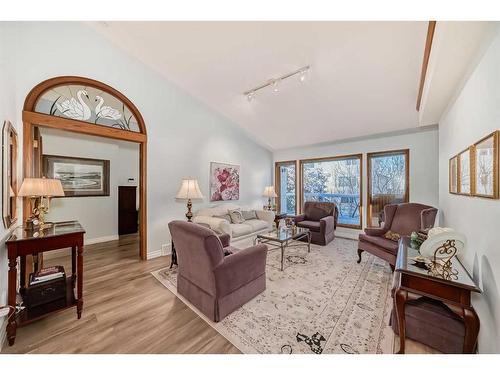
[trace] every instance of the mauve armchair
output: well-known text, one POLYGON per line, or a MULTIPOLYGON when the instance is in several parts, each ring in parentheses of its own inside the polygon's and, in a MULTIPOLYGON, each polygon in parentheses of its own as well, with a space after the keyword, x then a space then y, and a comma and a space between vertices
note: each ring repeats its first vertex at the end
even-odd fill
POLYGON ((396 261, 398 246, 398 242, 387 238, 384 235, 389 231, 399 234, 401 236, 408 236, 414 231, 426 230, 433 227, 436 215, 438 210, 433 207, 416 203, 404 203, 400 204, 392 204, 384 206, 384 216, 385 220, 382 228, 365 228, 365 234, 359 234, 358 245, 358 254, 359 258, 357 262, 361 262, 361 255, 364 250, 378 257, 387 261, 393 270, 396 261))
POLYGON ((311 233, 311 242, 318 245, 324 246, 333 240, 335 236, 334 232, 337 226, 338 215, 339 213, 336 204, 331 202, 304 202, 304 213, 294 217, 295 224, 299 227, 308 228, 311 233))
POLYGON ((177 255, 179 265, 178 269, 177 286, 178 293, 183 296, 209 318, 216 322, 220 321, 232 312, 264 291, 266 287, 266 275, 265 268, 266 264, 267 246, 262 244, 238 251, 228 256, 224 256, 223 244, 217 235, 210 229, 196 224, 183 221, 173 221, 168 224, 177 255))

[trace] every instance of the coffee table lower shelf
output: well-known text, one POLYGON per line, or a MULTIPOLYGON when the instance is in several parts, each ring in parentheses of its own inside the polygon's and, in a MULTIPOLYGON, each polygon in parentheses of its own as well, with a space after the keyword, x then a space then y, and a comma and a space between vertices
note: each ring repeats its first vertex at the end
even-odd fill
POLYGON ((281 231, 279 234, 276 230, 270 233, 258 234, 254 240, 254 244, 260 243, 265 244, 271 244, 275 246, 275 249, 281 249, 281 265, 280 270, 283 271, 284 269, 284 263, 285 249, 287 248, 300 246, 303 244, 294 244, 297 242, 307 237, 308 254, 310 253, 311 241, 311 232, 307 229, 301 229, 300 232, 293 232, 281 231))

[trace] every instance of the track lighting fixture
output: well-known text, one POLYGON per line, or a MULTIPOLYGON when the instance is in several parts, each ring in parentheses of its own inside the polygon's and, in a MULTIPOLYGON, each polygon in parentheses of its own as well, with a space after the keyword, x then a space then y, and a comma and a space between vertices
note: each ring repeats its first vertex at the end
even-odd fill
POLYGON ((257 91, 261 90, 267 87, 271 87, 274 93, 279 93, 279 86, 282 81, 288 78, 298 75, 300 83, 306 81, 307 74, 311 66, 308 65, 290 73, 282 76, 278 78, 274 78, 269 80, 265 83, 243 93, 249 102, 253 101, 255 97, 257 91))

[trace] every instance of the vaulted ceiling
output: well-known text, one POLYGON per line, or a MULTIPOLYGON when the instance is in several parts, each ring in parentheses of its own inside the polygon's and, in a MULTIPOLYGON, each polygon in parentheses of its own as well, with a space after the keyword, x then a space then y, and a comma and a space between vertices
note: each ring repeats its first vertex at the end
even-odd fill
POLYGON ((242 128, 256 140, 273 150, 331 141, 385 132, 409 129, 419 126, 419 116, 415 108, 428 22, 106 22, 93 24, 97 30, 192 95, 242 128), (291 72, 305 65, 312 66, 306 80, 302 83, 295 77, 282 82, 276 94, 270 88, 259 91, 250 103, 242 93, 269 80, 291 72))

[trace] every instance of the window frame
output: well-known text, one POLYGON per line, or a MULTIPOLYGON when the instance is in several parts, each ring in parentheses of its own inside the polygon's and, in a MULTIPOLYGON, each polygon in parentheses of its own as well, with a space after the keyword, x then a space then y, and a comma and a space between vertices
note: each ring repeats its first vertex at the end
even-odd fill
POLYGON ((410 183, 410 175, 409 171, 410 165, 410 149, 399 149, 397 150, 392 150, 382 151, 367 153, 367 227, 371 227, 372 211, 372 206, 371 181, 372 158, 377 157, 384 156, 397 155, 401 155, 401 154, 405 156, 405 184, 404 203, 409 203, 410 183))
MULTIPOLYGON (((295 168, 295 210, 294 215, 297 215, 299 211, 298 200, 298 182, 299 180, 297 164, 297 160, 289 160, 285 161, 279 161, 275 162, 275 189, 276 193, 281 192, 281 179, 280 166, 288 166, 293 165, 295 168)), ((280 197, 278 194, 278 198, 276 204, 276 211, 279 215, 281 212, 281 206, 280 197)))
POLYGON ((302 209, 304 202, 304 178, 303 180, 304 172, 304 164, 310 163, 321 162, 335 161, 342 160, 355 159, 359 160, 360 165, 359 174, 359 209, 360 221, 359 225, 337 223, 337 226, 340 227, 352 229, 363 229, 363 201, 364 203, 363 194, 363 153, 356 153, 354 154, 349 154, 336 156, 313 158, 303 159, 299 160, 299 172, 300 170, 298 195, 299 203, 297 206, 299 209, 299 213, 302 213, 302 209))

